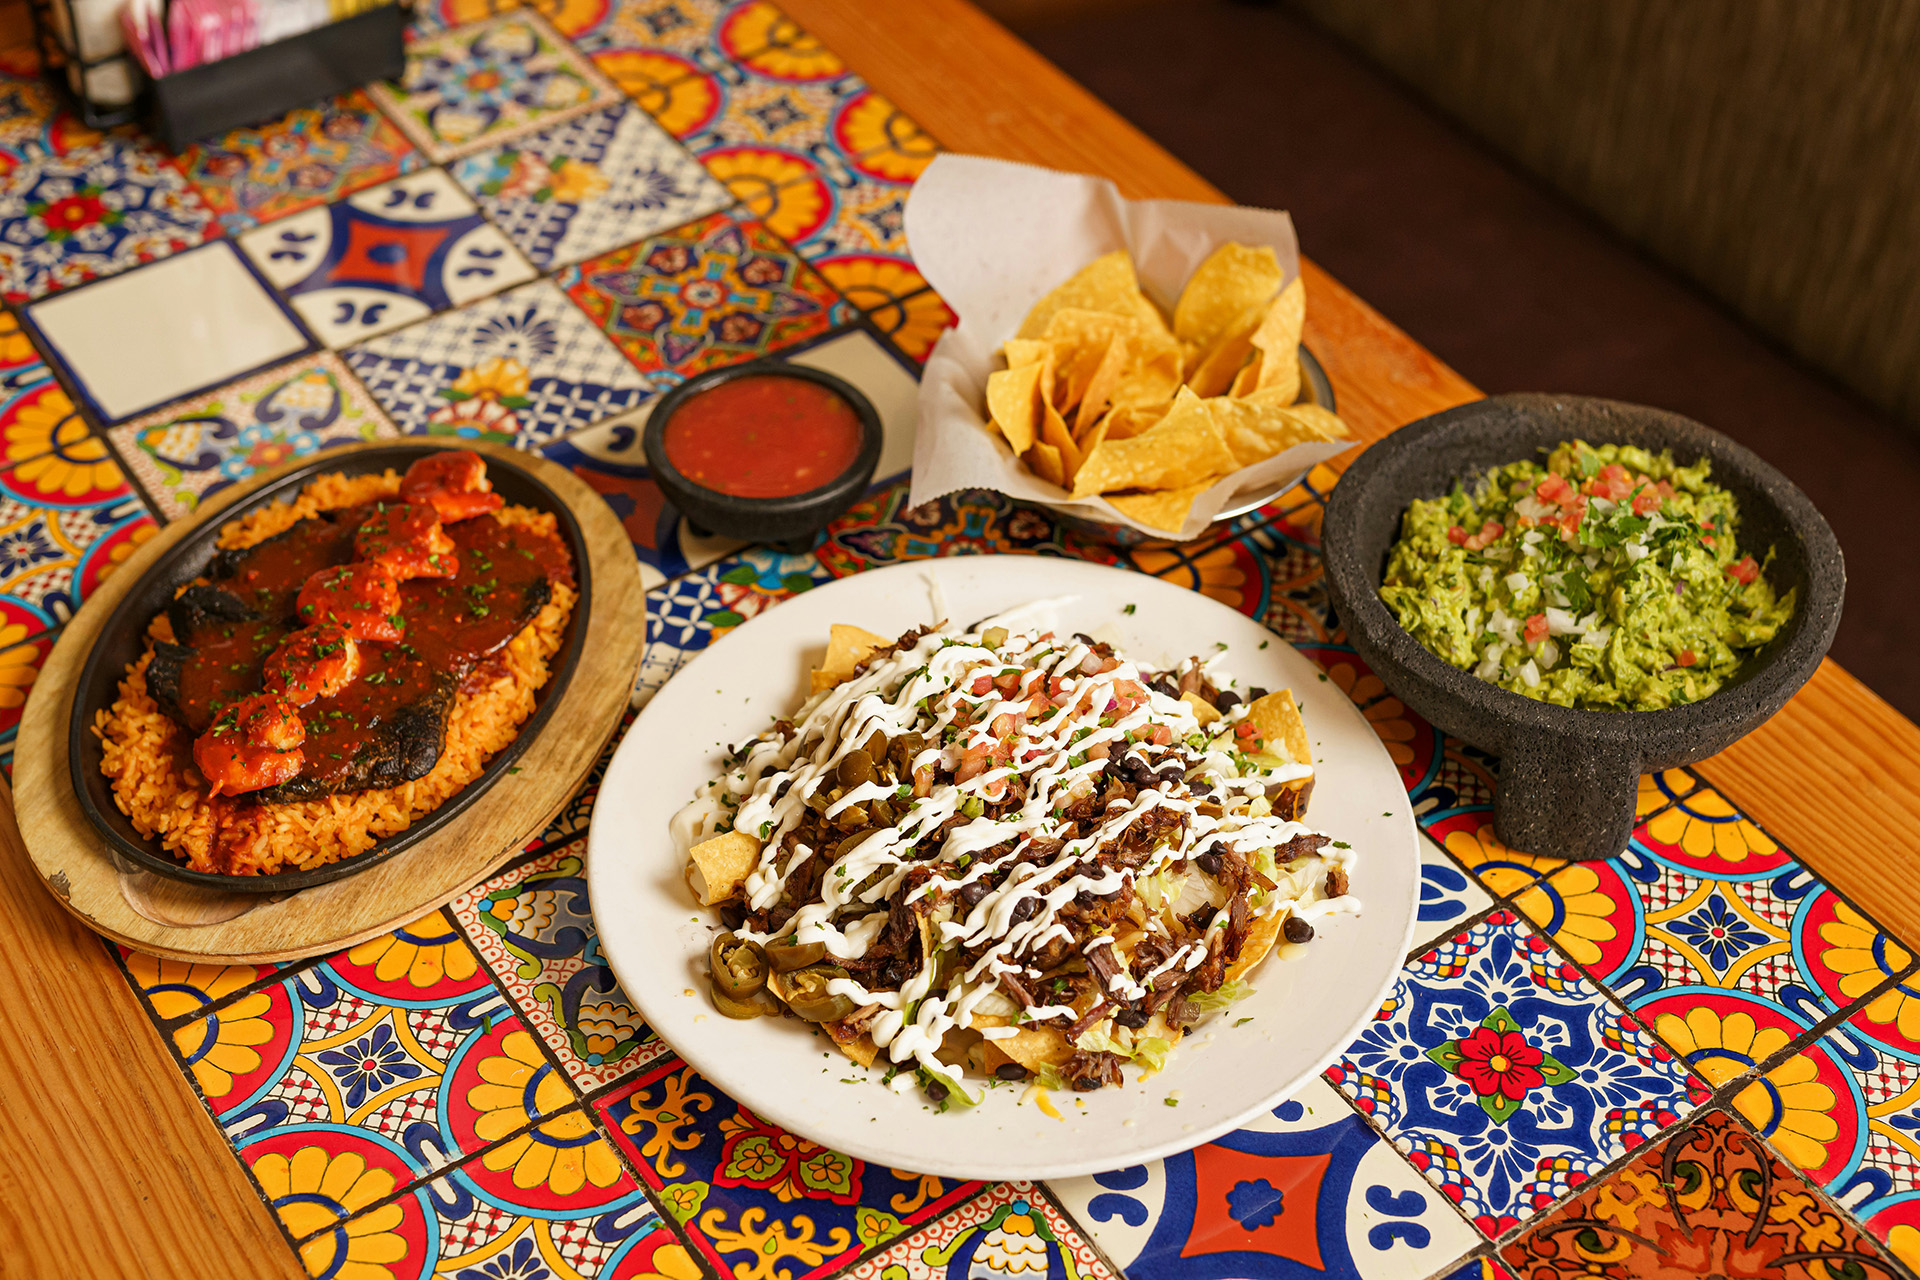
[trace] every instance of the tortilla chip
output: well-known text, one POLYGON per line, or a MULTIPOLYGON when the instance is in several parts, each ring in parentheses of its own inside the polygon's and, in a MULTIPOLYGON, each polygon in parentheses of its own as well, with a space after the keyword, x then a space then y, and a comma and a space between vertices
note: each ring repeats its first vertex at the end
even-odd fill
POLYGON ((693 846, 689 851, 690 866, 689 883, 703 905, 713 905, 729 900, 737 894, 744 880, 758 865, 761 847, 759 841, 741 831, 731 831, 711 838, 693 846))
POLYGON ((1041 299, 1028 314, 1018 332, 1017 337, 1029 339, 1042 337, 1054 315, 1064 309, 1077 309, 1130 316, 1140 322, 1148 332, 1166 332, 1166 322, 1156 307, 1140 290, 1131 258, 1124 249, 1114 251, 1094 260, 1041 299))
POLYGON ((1074 476, 1073 497, 1124 490, 1183 488, 1233 469, 1235 463, 1217 423, 1200 399, 1183 388, 1165 417, 1144 433, 1122 440, 1105 439, 1074 476))
POLYGON ((1170 534, 1177 534, 1184 525, 1194 500, 1221 477, 1211 476, 1181 488, 1109 495, 1107 500, 1129 518, 1170 534))
POLYGON ((1253 338, 1253 346, 1263 354, 1262 370, 1254 389, 1272 391, 1290 403, 1298 397, 1300 382, 1298 351, 1304 323, 1305 296, 1303 281, 1298 276, 1273 301, 1253 338))
POLYGON ((1074 1049, 1062 1029, 1048 1026, 1022 1028, 1012 1037, 985 1041, 988 1051, 985 1056, 991 1060, 995 1052, 1020 1065, 1030 1073, 1036 1074, 1045 1066, 1060 1066, 1073 1055, 1074 1049))
POLYGON ((1026 465, 1037 477, 1065 489, 1068 483, 1061 454, 1057 448, 1045 442, 1036 442, 1025 456, 1026 465))
POLYGON ((1269 916, 1255 920, 1249 927, 1239 956, 1226 970, 1226 982, 1238 981, 1246 977, 1270 955, 1280 935, 1286 913, 1276 912, 1269 916))
POLYGON ((1338 417, 1314 405, 1278 406, 1265 391, 1249 397, 1216 397, 1206 401, 1238 466, 1244 467, 1271 457, 1294 445, 1305 442, 1348 438, 1350 429, 1338 417))
POLYGON ((1250 246, 1229 242, 1221 245, 1203 261, 1186 283, 1175 308, 1173 332, 1180 340, 1205 348, 1213 346, 1251 310, 1266 307, 1284 282, 1284 270, 1271 246, 1250 246))
POLYGON ((832 624, 823 670, 849 678, 858 666, 875 650, 893 643, 891 639, 850 624, 832 624))
POLYGON ((830 629, 829 643, 821 666, 810 673, 811 692, 816 693, 836 686, 853 675, 860 662, 876 649, 893 643, 890 639, 849 624, 833 624, 830 629))
POLYGON ((1294 763, 1312 766, 1311 750, 1302 718, 1289 689, 1284 689, 1264 696, 1249 705, 1248 718, 1255 726, 1263 743, 1263 750, 1270 754, 1279 754, 1279 749, 1284 749, 1288 759, 1294 763))
POLYGON ((1181 695, 1181 700, 1190 706, 1202 728, 1222 718, 1222 713, 1196 693, 1188 692, 1181 695))
POLYGON ((1184 361, 1183 351, 1178 344, 1170 342, 1157 346, 1152 345, 1151 337, 1135 341, 1130 348, 1131 362, 1123 372, 1111 395, 1114 407, 1154 405, 1164 406, 1173 398, 1181 384, 1184 361))
POLYGON ((1146 431, 1165 417, 1171 406, 1171 400, 1152 404, 1118 405, 1102 420, 1106 430, 1105 438, 1109 440, 1127 439, 1146 431))
POLYGON ((1084 437, 1097 419, 1107 410, 1113 393, 1126 369, 1129 347, 1125 339, 1115 339, 1108 347, 1102 359, 1088 381, 1078 405, 1073 425, 1073 433, 1077 440, 1084 437))
POLYGON ((1053 349, 1051 344, 1045 340, 1012 338, 1006 341, 1001 348, 1011 370, 1033 364, 1043 364, 1051 357, 1053 349))
POLYGON ((1041 430, 1042 441, 1059 451, 1063 473, 1067 486, 1071 485, 1084 460, 1084 456, 1059 412, 1047 404, 1041 430))
POLYGON ((868 1032, 847 1034, 837 1021, 821 1024, 836 1048, 863 1067, 871 1067, 878 1057, 878 1049, 868 1032))
POLYGON ((1263 365, 1264 353, 1256 349, 1246 364, 1242 366, 1235 378, 1228 394, 1237 397, 1247 395, 1257 389, 1259 376, 1263 365))
POLYGON ((1252 308, 1233 321, 1214 343, 1200 350, 1196 362, 1190 367, 1186 379, 1187 386, 1195 395, 1206 398, 1224 395, 1230 390, 1238 373, 1253 351, 1251 341, 1259 325, 1262 312, 1259 308, 1252 308))
POLYGON ((1040 414, 1040 383, 1046 367, 1043 361, 992 373, 988 376, 986 398, 991 420, 1000 430, 1017 456, 1030 448, 1038 434, 1040 414))
POLYGON ((1064 414, 1082 402, 1091 383, 1110 357, 1119 360, 1123 372, 1130 364, 1132 347, 1141 329, 1137 321, 1129 316, 1071 308, 1057 312, 1049 323, 1044 340, 1053 354, 1056 376, 1049 398, 1064 414))

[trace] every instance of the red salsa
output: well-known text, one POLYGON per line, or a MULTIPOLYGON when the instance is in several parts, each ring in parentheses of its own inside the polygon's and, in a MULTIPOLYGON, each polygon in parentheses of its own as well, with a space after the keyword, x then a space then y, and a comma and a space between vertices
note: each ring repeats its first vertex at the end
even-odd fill
POLYGON ((662 433, 666 457, 686 478, 706 488, 742 498, 770 498, 797 495, 825 485, 848 470, 861 450, 861 420, 846 399, 827 386, 805 379, 768 374, 746 376, 721 383, 688 399, 673 412, 662 433))

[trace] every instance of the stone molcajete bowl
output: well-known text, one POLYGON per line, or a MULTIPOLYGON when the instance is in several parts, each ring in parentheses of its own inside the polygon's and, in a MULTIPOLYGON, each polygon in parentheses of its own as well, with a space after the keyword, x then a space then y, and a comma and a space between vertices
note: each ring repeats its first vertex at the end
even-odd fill
POLYGON ((1688 418, 1651 408, 1597 399, 1530 394, 1493 397, 1414 422, 1365 450, 1343 476, 1326 506, 1323 539, 1328 590, 1352 646, 1396 695, 1435 726, 1501 757, 1494 813, 1495 833, 1512 848, 1575 860, 1612 857, 1624 849, 1634 825, 1637 779, 1643 772, 1687 764, 1718 752, 1769 718, 1811 677, 1832 641, 1840 616, 1846 576, 1841 551, 1827 523, 1799 489, 1751 452, 1688 418), (1798 591, 1792 620, 1727 686, 1702 701, 1655 711, 1591 711, 1552 706, 1499 688, 1442 661, 1404 631, 1378 595, 1387 555, 1411 500, 1444 495, 1457 479, 1470 482, 1493 466, 1539 456, 1560 442, 1577 438, 1592 443, 1632 443, 1657 452, 1668 448, 1682 465, 1710 457, 1713 479, 1738 498, 1740 550, 1762 560, 1775 550, 1765 574, 1778 591, 1798 591))

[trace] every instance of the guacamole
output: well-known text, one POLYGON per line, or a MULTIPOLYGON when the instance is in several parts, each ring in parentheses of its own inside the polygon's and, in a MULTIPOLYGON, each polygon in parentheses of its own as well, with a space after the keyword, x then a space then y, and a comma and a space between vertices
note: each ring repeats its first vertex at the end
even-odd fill
POLYGON ((1794 610, 1794 592, 1777 597, 1753 556, 1737 553, 1738 510, 1731 494, 1709 481, 1709 460, 1683 467, 1637 446, 1561 444, 1541 463, 1527 460, 1492 469, 1469 488, 1459 485, 1445 498, 1415 501, 1405 514, 1380 594, 1404 628, 1437 656, 1505 689, 1556 705, 1603 710, 1656 710, 1705 698, 1734 676, 1745 657, 1772 639, 1794 610))

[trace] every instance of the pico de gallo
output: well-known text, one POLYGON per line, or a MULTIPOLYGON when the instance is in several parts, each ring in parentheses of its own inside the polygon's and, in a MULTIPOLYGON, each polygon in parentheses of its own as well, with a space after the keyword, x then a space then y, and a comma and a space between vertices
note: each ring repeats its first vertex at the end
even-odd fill
POLYGON ((1681 467, 1667 451, 1574 441, 1557 446, 1542 463, 1528 459, 1492 469, 1471 485, 1457 484, 1448 496, 1410 504, 1379 594, 1406 630, 1444 661, 1513 692, 1557 705, 1602 710, 1651 710, 1700 700, 1719 689, 1793 616, 1795 592, 1777 593, 1765 574, 1773 551, 1759 559, 1738 547, 1738 505, 1731 492, 1711 482, 1708 458, 1681 467))

